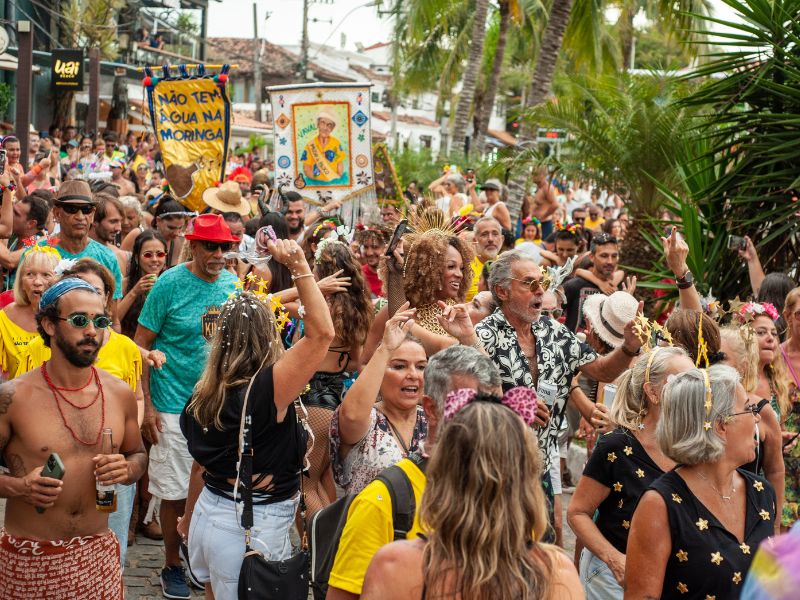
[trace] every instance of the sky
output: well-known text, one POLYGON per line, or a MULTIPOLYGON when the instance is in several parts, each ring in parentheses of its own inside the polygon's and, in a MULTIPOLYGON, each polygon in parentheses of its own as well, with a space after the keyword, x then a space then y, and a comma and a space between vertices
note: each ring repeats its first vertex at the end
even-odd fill
MULTIPOLYGON (((311 41, 338 47, 342 47, 342 35, 344 35, 344 48, 354 51, 357 43, 367 46, 390 40, 392 32, 391 23, 386 19, 382 19, 378 16, 374 0, 311 0, 309 8, 309 37, 311 41)), ((279 45, 299 45, 301 39, 303 0, 258 0, 259 36, 279 45)), ((236 37, 253 38, 252 0, 223 0, 219 2, 212 0, 209 4, 209 37, 236 37)), ((732 19, 732 9, 719 0, 711 0, 718 17, 732 19)))

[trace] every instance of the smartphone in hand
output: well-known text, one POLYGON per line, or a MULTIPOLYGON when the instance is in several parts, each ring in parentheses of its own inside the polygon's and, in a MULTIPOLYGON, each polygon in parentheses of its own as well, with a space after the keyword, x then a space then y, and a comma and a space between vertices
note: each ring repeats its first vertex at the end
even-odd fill
POLYGON ((392 256, 402 236, 406 231, 408 222, 407 219, 402 219, 398 224, 395 229, 393 233, 392 237, 386 249, 385 256, 390 257, 392 256))
MULTIPOLYGON (((41 472, 41 476, 55 479, 62 480, 65 472, 63 463, 57 453, 51 453, 41 472)), ((36 507, 36 511, 40 514, 44 513, 45 509, 44 508, 36 507)))

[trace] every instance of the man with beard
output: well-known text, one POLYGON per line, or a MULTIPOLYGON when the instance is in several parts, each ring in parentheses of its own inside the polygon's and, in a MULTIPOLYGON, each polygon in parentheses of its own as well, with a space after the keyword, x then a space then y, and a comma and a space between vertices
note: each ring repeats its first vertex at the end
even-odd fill
POLYGON ((0 447, 11 474, 0 476, 0 497, 7 498, 4 528, 0 533, 0 598, 122 598, 123 592, 118 542, 108 528, 108 513, 95 510, 95 485, 133 484, 142 476, 147 460, 137 422, 137 410, 133 392, 124 382, 93 366, 99 349, 99 338, 112 321, 105 311, 103 298, 84 280, 68 277, 53 285, 42 296, 36 319, 40 335, 52 351, 51 359, 36 369, 0 386, 0 447), (42 476, 42 470, 56 453, 64 467, 61 479, 42 476), (114 453, 101 455, 102 432, 111 429, 114 453))
POLYGON ((103 244, 92 239, 89 235, 98 201, 93 195, 88 184, 80 179, 65 182, 60 186, 53 210, 53 217, 60 225, 60 231, 55 238, 41 240, 38 245, 54 244, 62 258, 76 260, 85 257, 91 258, 108 268, 114 277, 115 285, 114 301, 122 297, 122 272, 114 252, 103 244))
POLYGON ((375 226, 371 226, 357 233, 357 237, 359 244, 360 256, 362 264, 362 271, 369 286, 373 298, 383 297, 382 282, 378 275, 378 269, 381 257, 385 252, 387 241, 387 235, 385 230, 375 226))
POLYGON ((89 237, 110 249, 116 257, 121 272, 127 273, 131 253, 124 252, 118 247, 124 213, 124 207, 119 199, 109 194, 102 193, 94 195, 97 202, 94 218, 94 222, 89 237))
POLYGON ((167 598, 190 598, 179 553, 180 541, 177 531, 177 521, 184 513, 192 462, 185 438, 180 430, 179 418, 202 372, 208 340, 212 337, 221 306, 235 290, 236 277, 225 269, 224 254, 238 247, 240 239, 232 235, 229 226, 221 215, 204 214, 195 218, 187 227, 185 238, 191 246, 192 261, 177 265, 160 276, 148 295, 139 317, 135 341, 141 348, 161 350, 169 359, 160 370, 151 370, 145 365, 142 379, 145 402, 143 434, 153 445, 150 452, 149 477, 149 491, 161 500, 160 519, 165 545, 165 566, 161 573, 161 585, 167 598))
POLYGON ((474 236, 475 256, 471 264, 473 275, 473 282, 465 297, 468 302, 478 293, 480 280, 485 264, 495 259, 502 248, 503 240, 502 228, 499 222, 491 217, 482 217, 476 221, 473 230, 474 236))
POLYGON ((295 240, 298 244, 302 242, 305 226, 306 214, 305 203, 299 193, 290 191, 285 193, 287 202, 286 211, 284 215, 289 228, 289 239, 295 240))
POLYGON ((603 285, 602 289, 595 284, 581 277, 574 277, 565 283, 563 287, 566 299, 565 313, 566 317, 565 325, 573 332, 579 331, 583 326, 583 305, 587 297, 593 294, 600 293, 610 294, 618 287, 612 283, 619 261, 619 247, 617 238, 605 233, 594 235, 590 249, 590 257, 592 264, 589 270, 603 285))
POLYGON ((518 385, 536 389, 540 400, 537 422, 541 428, 537 433, 538 442, 544 459, 542 485, 550 503, 550 523, 554 525, 553 501, 554 495, 550 474, 551 462, 558 457, 557 446, 558 431, 563 417, 573 378, 577 371, 599 380, 612 381, 627 368, 631 358, 639 353, 642 344, 633 330, 634 320, 624 325, 620 347, 600 358, 587 344, 579 342, 573 333, 552 318, 541 318, 544 290, 541 270, 529 256, 517 249, 502 253, 493 264, 489 279, 489 288, 498 306, 497 310, 478 324, 475 330, 481 344, 500 371, 504 392, 518 385))

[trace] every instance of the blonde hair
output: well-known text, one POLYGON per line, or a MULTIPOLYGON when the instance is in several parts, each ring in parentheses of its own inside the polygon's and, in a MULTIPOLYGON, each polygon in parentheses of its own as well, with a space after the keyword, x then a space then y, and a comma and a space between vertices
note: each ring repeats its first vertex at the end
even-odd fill
MULTIPOLYGON (((791 393, 794 383, 790 385, 789 372, 780 347, 780 344, 774 353, 774 357, 771 363, 765 365, 763 373, 769 384, 771 393, 775 398, 779 409, 780 417, 782 423, 788 417, 792 410, 792 404, 791 393)), ((747 324, 755 331, 754 323, 756 319, 763 316, 773 322, 770 316, 765 314, 757 316, 747 324)), ((785 306, 789 306, 788 302, 785 306)))
MULTIPOLYGON (((26 269, 46 267, 52 272, 61 259, 57 253, 43 251, 31 250, 24 256, 17 269, 13 289, 13 293, 14 301, 17 306, 24 307, 30 306, 31 302, 23 288, 22 282, 26 269)), ((54 276, 53 281, 56 281, 54 276)))
POLYGON ((642 417, 649 411, 649 402, 643 385, 648 382, 654 387, 658 388, 664 385, 669 364, 673 358, 681 356, 689 358, 687 352, 679 347, 659 347, 641 356, 632 367, 622 374, 617 383, 618 388, 611 407, 609 416, 613 422, 622 427, 631 430, 636 430, 641 422, 642 417))
POLYGON ((226 301, 216 322, 216 328, 211 340, 209 356, 204 370, 194 389, 187 411, 202 426, 223 429, 220 416, 226 401, 228 390, 247 383, 261 368, 275 364, 283 352, 282 342, 278 334, 274 314, 270 307, 249 292, 245 292, 226 301))
POLYGON ((425 584, 433 597, 459 597, 472 600, 507 599, 536 599, 550 597, 554 549, 535 545, 548 526, 547 508, 541 486, 535 484, 541 476, 542 461, 534 434, 517 415, 504 406, 487 402, 473 402, 463 409, 441 430, 435 452, 426 470, 427 484, 420 506, 420 520, 430 533, 423 554, 423 571, 425 584))
POLYGON ((735 367, 740 374, 741 378, 741 382, 747 393, 751 393, 756 389, 758 382, 758 371, 759 357, 758 346, 753 336, 748 336, 741 326, 729 325, 720 329, 721 340, 725 341, 733 347, 733 351, 738 355, 729 357, 736 363, 735 367))

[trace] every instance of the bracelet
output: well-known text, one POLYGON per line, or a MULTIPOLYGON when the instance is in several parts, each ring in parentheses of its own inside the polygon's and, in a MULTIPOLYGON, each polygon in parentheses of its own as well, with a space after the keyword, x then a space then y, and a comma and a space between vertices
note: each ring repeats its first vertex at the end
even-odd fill
POLYGON ((298 276, 292 275, 291 278, 294 281, 296 281, 303 278, 310 277, 314 277, 313 273, 305 273, 307 274, 296 275, 298 276))
POLYGON ((628 350, 623 343, 620 347, 625 354, 630 357, 635 357, 639 355, 641 348, 640 348, 635 351, 632 351, 628 350))
POLYGON ((5 191, 9 191, 14 192, 16 189, 16 185, 12 182, 9 183, 9 184, 5 186, 1 184, 0 185, 0 193, 4 193, 5 191))

